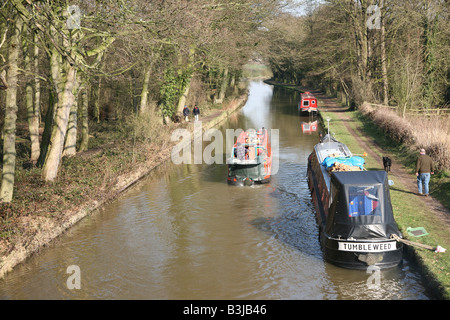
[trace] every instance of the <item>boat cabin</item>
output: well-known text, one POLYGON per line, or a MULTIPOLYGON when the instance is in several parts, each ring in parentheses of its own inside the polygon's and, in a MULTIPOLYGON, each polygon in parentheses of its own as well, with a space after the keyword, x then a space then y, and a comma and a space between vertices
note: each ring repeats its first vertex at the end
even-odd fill
POLYGON ((317 112, 318 110, 317 100, 314 95, 313 96, 310 92, 306 92, 301 94, 301 98, 298 107, 298 111, 301 112, 317 112))
POLYGON ((241 133, 238 138, 233 148, 232 152, 231 163, 240 163, 245 164, 258 163, 258 157, 266 157, 268 150, 268 138, 267 129, 260 129, 259 131, 251 130, 241 133), (245 156, 243 157, 239 154, 238 149, 240 146, 245 148, 245 156))
POLYGON ((349 239, 354 238, 359 240, 364 239, 377 239, 382 238, 389 239, 392 234, 399 234, 393 214, 390 198, 387 172, 381 171, 340 172, 336 172, 331 175, 332 195, 333 200, 331 204, 327 219, 327 228, 326 232, 328 236, 335 238, 349 239))

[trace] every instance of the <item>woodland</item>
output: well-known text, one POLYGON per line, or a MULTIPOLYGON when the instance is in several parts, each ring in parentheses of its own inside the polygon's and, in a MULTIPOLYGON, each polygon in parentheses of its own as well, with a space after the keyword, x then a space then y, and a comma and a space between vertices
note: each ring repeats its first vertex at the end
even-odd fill
POLYGON ((408 109, 431 109, 448 107, 450 99, 450 29, 449 18, 450 2, 442 0, 380 0, 376 1, 364 0, 348 1, 344 0, 316 1, 307 0, 304 4, 304 14, 300 17, 287 14, 281 19, 274 20, 279 37, 272 37, 269 60, 275 78, 284 81, 325 88, 332 93, 341 92, 350 104, 359 105, 365 101, 397 107, 403 115, 408 109))
MULTIPOLYGON (((150 139, 158 134, 158 128, 177 121, 177 115, 188 102, 193 104, 220 103, 225 97, 226 88, 234 86, 240 76, 242 65, 248 61, 256 44, 261 23, 280 6, 276 1, 177 1, 130 1, 118 0, 96 1, 37 1, 3 0, 0 9, 0 33, 1 113, 3 166, 0 198, 4 202, 12 202, 17 158, 17 133, 21 123, 26 123, 28 133, 25 140, 29 140, 29 165, 40 168, 42 181, 52 182, 57 178, 63 157, 69 157, 90 148, 91 124, 109 121, 117 123, 117 128, 127 120, 145 122, 149 127, 146 138, 150 139), (195 102, 186 100, 192 87, 196 87, 195 102)), ((129 138, 126 133, 134 130, 127 127, 123 139, 129 138)))

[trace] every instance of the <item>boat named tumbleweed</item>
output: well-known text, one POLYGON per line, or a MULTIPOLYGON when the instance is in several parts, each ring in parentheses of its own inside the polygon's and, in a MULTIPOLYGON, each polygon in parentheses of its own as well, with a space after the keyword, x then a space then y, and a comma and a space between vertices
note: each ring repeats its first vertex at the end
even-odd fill
POLYGON ((316 216, 319 227, 320 240, 325 260, 338 266, 353 269, 365 269, 369 266, 376 266, 380 268, 387 268, 397 266, 403 259, 403 244, 393 238, 402 237, 393 216, 387 173, 383 170, 367 171, 364 167, 364 158, 353 156, 346 145, 336 140, 328 134, 316 145, 308 160, 308 183, 316 210, 316 216))

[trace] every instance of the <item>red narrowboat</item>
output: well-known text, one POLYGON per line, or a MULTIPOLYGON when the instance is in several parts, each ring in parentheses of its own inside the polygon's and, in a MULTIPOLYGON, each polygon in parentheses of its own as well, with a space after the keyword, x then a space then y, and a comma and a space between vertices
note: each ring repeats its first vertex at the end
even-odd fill
POLYGON ((298 104, 298 111, 301 113, 305 113, 318 112, 318 108, 317 99, 310 92, 306 92, 301 94, 301 98, 298 104))
POLYGON ((257 131, 255 130, 249 130, 241 133, 238 138, 232 150, 231 157, 227 159, 228 169, 228 175, 227 179, 229 184, 242 185, 252 185, 255 183, 266 183, 270 181, 272 164, 272 152, 267 129, 263 128, 257 131))

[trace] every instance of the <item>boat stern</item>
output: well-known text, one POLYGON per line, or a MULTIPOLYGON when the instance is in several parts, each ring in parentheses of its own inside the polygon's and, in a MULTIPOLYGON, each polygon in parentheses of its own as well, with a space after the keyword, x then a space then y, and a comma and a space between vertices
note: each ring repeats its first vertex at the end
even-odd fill
POLYGON ((264 163, 259 163, 255 164, 246 164, 248 165, 230 164, 228 166, 228 175, 227 180, 229 184, 234 185, 246 186, 250 186, 256 183, 268 183, 271 176, 266 167, 264 163))
POLYGON ((365 270, 370 266, 374 266, 383 269, 396 267, 400 264, 403 258, 403 244, 395 240, 385 239, 387 240, 371 241, 366 240, 362 241, 336 239, 328 237, 323 240, 324 259, 333 264, 344 268, 365 270))

